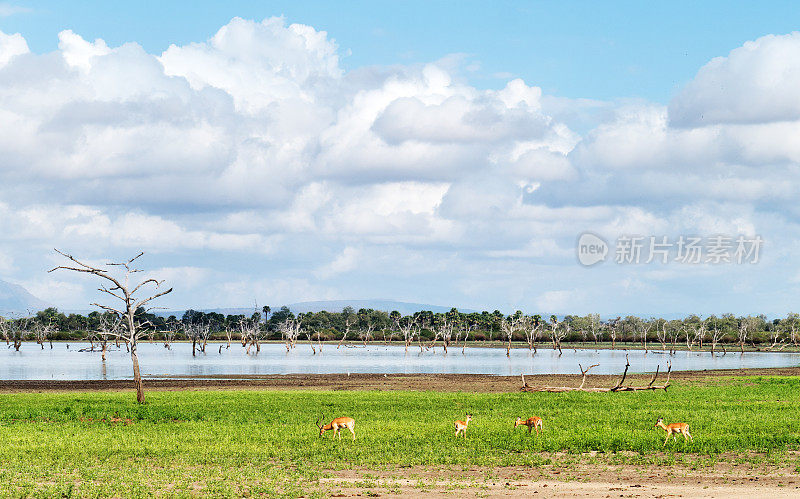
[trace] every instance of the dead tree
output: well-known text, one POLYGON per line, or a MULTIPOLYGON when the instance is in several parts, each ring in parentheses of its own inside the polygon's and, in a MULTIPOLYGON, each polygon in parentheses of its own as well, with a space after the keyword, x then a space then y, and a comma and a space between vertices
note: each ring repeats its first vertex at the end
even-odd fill
POLYGON ((293 319, 287 319, 279 325, 279 330, 281 331, 282 337, 286 344, 287 352, 294 348, 301 332, 301 322, 293 319))
POLYGON ((184 326, 185 333, 192 343, 192 355, 196 356, 197 349, 204 353, 211 329, 209 324, 197 323, 191 323, 184 326))
POLYGON ((10 322, 2 317, 0 317, 0 335, 5 341, 7 345, 10 345, 10 322))
POLYGON ((372 340, 373 332, 375 330, 376 326, 369 316, 364 316, 359 333, 359 337, 363 342, 363 346, 366 347, 368 342, 372 340))
POLYGON ((312 352, 315 356, 317 352, 317 348, 322 352, 321 334, 322 333, 318 331, 316 332, 310 327, 306 329, 306 335, 312 350, 312 352), (314 336, 316 336, 317 346, 318 347, 314 346, 314 336))
POLYGON ((602 341, 603 337, 603 330, 602 325, 600 322, 600 318, 599 314, 589 314, 590 326, 590 331, 597 348, 598 343, 602 341))
POLYGON ((403 338, 406 352, 413 341, 415 336, 418 332, 417 323, 411 315, 406 317, 402 317, 396 320, 396 327, 400 332, 403 338))
POLYGON ((446 355, 448 347, 452 341, 453 332, 455 327, 454 321, 448 317, 448 314, 444 314, 441 320, 435 329, 434 346, 437 336, 442 338, 444 352, 446 355))
POLYGON ((783 331, 778 327, 774 327, 769 331, 769 335, 771 343, 767 350, 771 350, 775 349, 779 345, 783 345, 778 350, 783 350, 786 346, 785 341, 787 340, 781 336, 783 336, 783 331))
POLYGON ((52 340, 51 335, 55 328, 51 321, 43 322, 37 321, 33 321, 33 328, 32 326, 33 333, 36 343, 40 345, 42 350, 44 349, 44 345, 50 338, 50 346, 52 350, 52 340))
POLYGON ((718 328, 715 320, 713 330, 709 331, 711 334, 711 351, 712 357, 715 353, 716 347, 719 342, 725 335, 725 331, 718 328))
POLYGON ((751 317, 745 317, 740 320, 738 332, 738 339, 741 353, 744 354, 744 346, 752 332, 757 328, 758 323, 758 319, 751 317))
POLYGON ((28 328, 30 320, 29 318, 21 318, 17 319, 13 319, 9 321, 8 335, 16 352, 20 350, 23 340, 29 333, 28 328))
POLYGON ((345 329, 341 338, 337 345, 337 349, 340 348, 345 341, 349 334, 351 329, 354 324, 354 319, 351 314, 346 314, 345 321, 345 329))
POLYGON ((658 340, 662 346, 662 350, 666 350, 666 344, 670 336, 667 331, 667 321, 663 319, 657 319, 654 325, 656 329, 656 335, 658 340))
MULTIPOLYGON (((477 329, 478 325, 477 323, 468 324, 464 322, 461 327, 462 327, 464 338, 462 345, 462 354, 465 354, 465 349, 469 335, 473 330, 477 329)), ((458 343, 458 337, 457 340, 458 343)))
POLYGON ((535 353, 537 351, 536 342, 539 338, 541 333, 542 323, 531 317, 526 317, 520 324, 525 334, 529 349, 535 353))
POLYGON ((115 314, 122 320, 125 327, 120 330, 118 338, 128 343, 132 362, 134 382, 136 387, 138 403, 145 403, 144 388, 140 371, 138 356, 138 342, 146 331, 137 327, 136 312, 140 309, 151 310, 144 307, 155 299, 171 292, 172 288, 157 292, 144 298, 138 298, 137 293, 144 290, 148 286, 153 286, 157 291, 164 282, 149 277, 136 284, 131 284, 130 279, 133 274, 141 272, 141 270, 133 267, 133 263, 145 253, 141 252, 136 256, 122 263, 108 263, 106 267, 116 267, 124 269, 121 277, 113 275, 110 270, 86 264, 63 252, 55 251, 70 261, 76 266, 58 266, 50 270, 49 273, 60 269, 95 275, 103 280, 98 290, 109 295, 122 302, 122 306, 114 307, 97 303, 91 304, 115 314))
POLYGON ((260 338, 262 331, 260 322, 249 319, 245 319, 238 322, 240 336, 243 347, 246 347, 246 353, 249 354, 251 347, 255 347, 256 354, 260 353, 260 338))
POLYGON ((551 325, 551 339, 553 343, 553 349, 558 349, 559 353, 559 357, 563 353, 562 351, 561 344, 562 340, 569 334, 571 328, 570 323, 566 321, 558 322, 556 318, 551 325))
POLYGON ((659 375, 660 366, 658 366, 656 372, 648 385, 642 386, 625 386, 625 382, 628 370, 630 366, 627 354, 626 357, 626 365, 623 373, 617 384, 612 387, 584 387, 586 380, 588 371, 599 364, 592 365, 585 369, 579 364, 582 377, 581 384, 577 387, 557 386, 543 386, 539 387, 527 385, 523 374, 522 376, 522 386, 521 390, 525 392, 552 392, 554 393, 576 391, 589 392, 623 392, 653 390, 662 390, 666 391, 670 384, 671 362, 667 362, 668 368, 666 382, 662 385, 654 385, 659 375))
POLYGON ((166 326, 163 332, 164 338, 164 348, 171 350, 171 344, 180 333, 181 323, 177 321, 170 321, 166 326))
POLYGON ((634 323, 635 332, 638 332, 642 342, 643 347, 646 353, 648 351, 647 344, 647 336, 650 330, 653 326, 655 322, 654 320, 648 321, 637 317, 634 323))
POLYGON ((105 363, 108 346, 108 342, 113 339, 120 336, 121 331, 124 327, 123 322, 119 316, 113 314, 105 313, 100 316, 97 329, 91 333, 88 339, 91 343, 93 352, 95 342, 99 343, 101 348, 101 360, 105 363))
POLYGON ((674 355, 676 351, 677 347, 677 343, 681 334, 685 332, 685 327, 681 321, 670 321, 671 325, 671 347, 670 354, 674 355))
POLYGON ((616 348, 616 341, 618 332, 618 328, 621 324, 620 317, 618 317, 614 320, 609 322, 609 332, 612 345, 612 350, 616 348))
POLYGON ((690 351, 694 344, 698 344, 700 349, 702 349, 702 342, 705 335, 706 325, 701 323, 692 325, 692 331, 691 342, 690 340, 690 336, 688 332, 686 333, 687 347, 690 351))
POLYGON ((503 318, 500 324, 502 332, 506 342, 507 356, 510 357, 511 344, 514 332, 518 329, 518 318, 514 317, 507 318, 503 318))

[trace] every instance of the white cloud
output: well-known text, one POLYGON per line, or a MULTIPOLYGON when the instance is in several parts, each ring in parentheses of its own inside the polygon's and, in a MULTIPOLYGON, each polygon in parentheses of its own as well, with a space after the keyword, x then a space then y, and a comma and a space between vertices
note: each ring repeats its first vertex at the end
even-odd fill
POLYGON ((716 57, 700 69, 695 77, 670 104, 670 121, 677 126, 697 126, 727 123, 758 123, 800 119, 800 94, 796 91, 800 77, 800 31, 784 35, 768 35, 746 43, 730 52, 726 57, 716 57))
POLYGON ((361 252, 356 248, 348 246, 331 262, 319 268, 315 273, 320 279, 329 279, 334 276, 351 271, 357 268, 360 262, 361 252))
POLYGON ((92 66, 92 58, 109 54, 111 51, 103 39, 98 39, 93 43, 86 41, 81 37, 70 30, 66 30, 59 33, 59 42, 58 46, 64 59, 69 66, 79 68, 85 71, 89 71, 92 66))
MULTIPOLYGON (((53 245, 93 258, 145 249, 164 274, 197 292, 174 295, 199 302, 276 301, 353 297, 394 294, 448 303, 463 297, 490 306, 536 306, 563 310, 601 296, 605 307, 614 308, 602 291, 607 281, 620 290, 648 289, 648 281, 673 282, 664 273, 638 276, 624 270, 573 275, 575 235, 589 229, 613 240, 619 234, 760 233, 779 245, 800 235, 795 197, 800 183, 800 102, 794 90, 800 83, 798 34, 760 38, 706 64, 668 106, 640 101, 605 102, 547 96, 536 85, 514 78, 498 89, 479 89, 466 83, 460 72, 464 57, 456 55, 425 64, 343 70, 336 42, 323 31, 275 17, 258 22, 234 18, 206 41, 171 46, 161 54, 150 54, 133 41, 114 48, 100 38, 90 42, 71 30, 60 32, 57 52, 32 55, 23 36, 0 34, 0 229, 6 238, 0 272, 14 274, 54 299, 80 293, 74 287, 50 292, 28 275, 48 260, 53 245), (382 283, 362 281, 364 270, 386 273, 382 283), (583 294, 575 291, 584 278, 590 279, 583 294)), ((795 262, 790 250, 776 250, 771 264, 795 262)), ((702 276, 687 271, 685 282, 702 276)))
POLYGON ((22 6, 16 5, 6 2, 0 2, 0 18, 8 17, 16 14, 25 13, 31 12, 31 9, 22 6))
MULTIPOLYGON (((0 68, 8 64, 14 57, 29 53, 29 49, 26 41, 19 33, 8 35, 0 31, 0 68)), ((0 17, 2 17, 2 5, 0 5, 0 17)))

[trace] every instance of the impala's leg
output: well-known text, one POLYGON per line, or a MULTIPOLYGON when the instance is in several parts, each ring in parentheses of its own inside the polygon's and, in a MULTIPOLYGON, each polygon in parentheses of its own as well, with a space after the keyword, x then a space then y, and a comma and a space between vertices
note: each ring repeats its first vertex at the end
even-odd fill
POLYGON ((529 435, 532 432, 533 428, 533 426, 531 425, 528 426, 529 430, 529 435))
POLYGON ((669 438, 670 434, 668 433, 665 439, 664 443, 662 447, 664 447, 666 444, 669 438))
POLYGON ((355 434, 354 429, 353 427, 349 427, 349 429, 351 432, 353 440, 355 440, 355 434))

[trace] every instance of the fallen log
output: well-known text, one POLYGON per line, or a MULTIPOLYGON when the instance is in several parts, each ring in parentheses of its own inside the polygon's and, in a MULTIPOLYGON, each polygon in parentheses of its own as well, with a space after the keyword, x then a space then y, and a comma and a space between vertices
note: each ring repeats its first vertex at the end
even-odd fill
POLYGON ((666 390, 670 386, 671 362, 668 361, 668 368, 666 382, 662 385, 655 385, 660 369, 659 365, 653 377, 648 385, 644 386, 623 386, 630 366, 628 357, 626 354, 626 365, 621 378, 615 386, 611 387, 584 387, 588 371, 599 364, 592 365, 585 369, 579 364, 582 376, 581 384, 577 387, 557 386, 531 386, 526 383, 523 373, 521 374, 523 387, 522 385, 521 391, 528 392, 542 392, 557 393, 577 391, 586 392, 624 392, 654 390, 666 390))

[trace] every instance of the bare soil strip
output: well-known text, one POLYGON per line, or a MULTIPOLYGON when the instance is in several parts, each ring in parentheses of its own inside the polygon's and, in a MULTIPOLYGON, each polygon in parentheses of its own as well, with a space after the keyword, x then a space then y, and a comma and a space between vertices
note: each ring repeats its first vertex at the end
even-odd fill
POLYGON ((457 471, 446 468, 406 468, 394 471, 348 470, 331 472, 333 476, 322 479, 321 483, 332 497, 378 496, 397 497, 547 497, 578 498, 593 497, 660 498, 670 497, 721 498, 800 497, 800 478, 790 468, 768 467, 752 468, 748 466, 721 463, 712 468, 692 469, 673 467, 648 467, 595 464, 572 464, 567 468, 544 467, 540 468, 511 467, 505 468, 474 467, 457 471))
MULTIPOLYGON (((170 390, 191 389, 264 389, 287 390, 301 389, 316 390, 390 390, 490 392, 498 393, 519 391, 522 385, 520 376, 504 376, 464 374, 291 374, 287 375, 232 375, 205 377, 165 377, 145 379, 145 385, 150 389, 170 390)), ((134 388, 133 380, 0 380, 0 392, 99 390, 121 390, 134 388)), ((800 367, 785 368, 687 371, 674 371, 671 375, 671 381, 698 381, 710 378, 729 376, 800 376, 800 367)), ((526 375, 525 380, 531 386, 579 386, 582 379, 581 375, 526 375)), ((586 386, 611 387, 619 381, 619 374, 609 375, 591 375, 587 377, 586 386)), ((653 374, 628 374, 627 381, 649 382, 653 374)))

